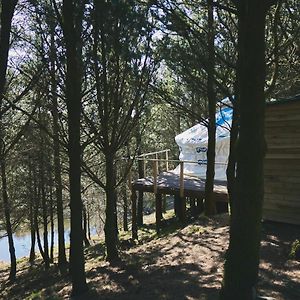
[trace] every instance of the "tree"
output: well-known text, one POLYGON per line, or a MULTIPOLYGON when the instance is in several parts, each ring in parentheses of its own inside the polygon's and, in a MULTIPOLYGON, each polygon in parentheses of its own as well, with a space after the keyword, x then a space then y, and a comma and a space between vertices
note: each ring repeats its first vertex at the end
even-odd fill
MULTIPOLYGON (((90 68, 93 86, 95 83, 95 90, 90 95, 83 108, 85 122, 89 132, 89 136, 93 137, 94 146, 102 156, 105 163, 104 170, 106 181, 97 183, 105 190, 106 196, 105 225, 104 230, 107 255, 107 261, 113 261, 118 259, 117 243, 118 239, 117 216, 117 205, 118 199, 117 195, 119 163, 118 156, 133 135, 139 118, 142 114, 148 94, 150 83, 153 77, 154 67, 151 46, 152 29, 147 20, 147 7, 140 5, 139 1, 128 2, 94 1, 91 14, 92 18, 92 32, 90 42, 92 46, 89 52, 91 64, 90 68)), ((126 177, 122 174, 120 182, 126 177)))
POLYGON ((207 157, 207 165, 205 187, 205 202, 204 200, 205 214, 208 215, 212 215, 216 213, 216 207, 214 197, 214 187, 215 165, 215 158, 216 136, 216 96, 214 79, 215 67, 215 43, 214 16, 213 18, 214 11, 213 0, 207 0, 208 18, 208 44, 207 48, 208 52, 207 73, 207 91, 208 107, 209 115, 208 134, 207 157))
POLYGON ((226 257, 223 286, 221 293, 221 299, 243 299, 248 300, 256 298, 255 291, 258 277, 259 255, 263 194, 263 162, 266 149, 264 134, 264 122, 265 100, 264 90, 266 73, 265 64, 265 29, 266 15, 270 6, 276 1, 262 0, 234 1, 238 11, 238 33, 239 37, 238 44, 238 66, 237 70, 240 117, 240 127, 237 148, 237 173, 234 193, 232 201, 232 211, 230 223, 230 243, 226 257))
POLYGON ((7 190, 6 169, 5 154, 5 142, 3 138, 2 118, 3 116, 2 108, 4 94, 5 92, 6 76, 8 60, 8 55, 10 44, 10 37, 12 20, 17 0, 9 0, 7 1, 1 1, 1 10, 0 45, 0 144, 0 161, 2 184, 2 193, 6 227, 8 237, 11 266, 9 278, 10 280, 14 280, 16 276, 16 259, 13 239, 12 232, 12 227, 10 217, 10 211, 8 195, 7 190))
POLYGON ((82 67, 81 52, 82 48, 81 39, 82 26, 84 10, 86 1, 78 1, 64 0, 62 12, 63 25, 63 31, 66 47, 67 68, 66 75, 66 96, 68 115, 68 136, 69 140, 68 145, 69 167, 70 197, 71 221, 70 246, 70 271, 72 282, 72 295, 76 295, 81 294, 87 291, 87 287, 84 266, 83 239, 82 216, 83 207, 81 196, 81 156, 80 133, 80 127, 82 91, 82 67))

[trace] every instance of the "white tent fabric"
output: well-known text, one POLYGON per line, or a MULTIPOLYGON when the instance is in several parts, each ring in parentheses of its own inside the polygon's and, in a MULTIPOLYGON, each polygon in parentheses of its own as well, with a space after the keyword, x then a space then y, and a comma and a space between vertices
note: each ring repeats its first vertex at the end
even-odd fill
MULTIPOLYGON (((182 161, 193 161, 198 163, 184 163, 184 174, 202 178, 206 178, 207 153, 208 135, 208 130, 206 126, 199 124, 197 124, 175 137, 175 140, 179 147, 180 152, 179 159, 182 161)), ((224 104, 229 104, 228 98, 221 101, 221 104, 216 114, 216 149, 215 180, 226 180, 226 171, 229 153, 230 137, 230 131, 232 120, 232 115, 233 111, 232 108, 224 104)), ((179 166, 174 171, 177 175, 181 171, 179 166)))

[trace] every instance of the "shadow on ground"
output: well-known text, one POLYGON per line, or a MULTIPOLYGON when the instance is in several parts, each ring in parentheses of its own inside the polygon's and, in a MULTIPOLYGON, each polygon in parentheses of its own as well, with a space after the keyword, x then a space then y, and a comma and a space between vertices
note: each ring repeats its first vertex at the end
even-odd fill
MULTIPOLYGON (((121 262, 112 266, 104 261, 104 244, 97 244, 86 249, 86 262, 87 278, 90 289, 89 293, 75 299, 86 300, 90 299, 125 300, 193 300, 218 300, 218 292, 221 285, 224 257, 228 242, 228 220, 225 216, 211 220, 202 218, 185 227, 179 225, 170 221, 158 236, 153 233, 154 229, 153 225, 146 225, 143 229, 143 243, 136 245, 128 242, 122 243, 121 262), (151 241, 146 238, 151 236, 151 241)), ((274 297, 278 300, 293 300, 300 299, 300 262, 288 260, 288 255, 290 244, 300 233, 299 227, 273 223, 265 223, 263 227, 263 239, 261 253, 260 284, 261 294, 274 297)), ((7 299, 69 299, 71 289, 68 277, 59 275, 58 270, 54 267, 46 272, 39 264, 30 268, 23 266, 18 275, 18 281, 14 284, 1 283, 0 298, 7 299)))

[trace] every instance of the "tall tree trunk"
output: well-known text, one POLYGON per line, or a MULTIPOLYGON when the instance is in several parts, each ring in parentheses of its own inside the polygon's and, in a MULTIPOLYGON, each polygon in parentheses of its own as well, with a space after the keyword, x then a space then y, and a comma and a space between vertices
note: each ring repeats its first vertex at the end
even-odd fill
POLYGON ((123 201, 123 229, 124 231, 128 231, 128 199, 127 188, 126 183, 123 183, 122 187, 123 193, 122 191, 123 201))
POLYGON ((1 6, 0 13, 1 11, 0 22, 0 144, 0 162, 1 166, 2 188, 3 201, 5 220, 6 228, 8 236, 9 250, 10 253, 11 267, 9 278, 10 280, 14 280, 16 276, 16 261, 15 252, 12 229, 10 217, 10 212, 9 201, 7 191, 6 173, 5 156, 5 145, 3 137, 2 122, 3 118, 2 111, 3 95, 5 90, 6 78, 8 59, 8 54, 10 45, 10 41, 11 25, 14 12, 17 0, 7 0, 5 1, 1 1, 1 6))
POLYGON ((80 133, 81 103, 82 91, 82 71, 81 48, 81 38, 82 22, 84 10, 84 1, 63 0, 63 31, 66 44, 67 72, 66 70, 66 95, 68 115, 68 135, 69 139, 68 144, 69 168, 70 199, 71 221, 70 246, 70 271, 72 283, 72 294, 73 296, 85 293, 88 288, 86 282, 83 240, 82 217, 81 180, 81 156, 80 133))
POLYGON ((36 238, 35 229, 34 218, 34 214, 33 209, 34 211, 33 204, 32 200, 31 199, 30 208, 30 227, 31 241, 31 245, 29 258, 29 262, 32 263, 34 262, 35 258, 35 250, 36 238))
POLYGON ((4 209, 5 222, 8 239, 9 246, 10 260, 10 271, 9 278, 11 281, 15 280, 16 276, 16 260, 14 244, 12 227, 10 217, 10 209, 8 196, 7 189, 6 172, 6 168, 4 159, 0 159, 1 168, 2 188, 3 205, 4 209))
POLYGON ((113 156, 111 153, 105 155, 106 161, 106 212, 106 216, 104 229, 105 233, 105 239, 107 255, 107 260, 111 262, 118 259, 117 240, 117 227, 116 229, 117 222, 116 205, 117 201, 116 184, 116 177, 113 156))
POLYGON ((234 192, 236 173, 236 147, 238 138, 239 128, 239 120, 238 97, 237 88, 236 90, 235 97, 232 103, 233 105, 233 110, 232 123, 230 133, 230 148, 229 152, 228 163, 226 171, 227 179, 227 183, 228 197, 230 208, 231 214, 232 212, 232 200, 234 196, 234 192))
POLYGON ((263 182, 263 164, 266 148, 264 134, 265 98, 264 94, 265 72, 265 25, 266 13, 272 1, 265 0, 244 0, 237 3, 239 23, 238 60, 238 85, 240 104, 240 124, 239 139, 237 147, 237 174, 232 205, 232 210, 230 232, 230 242, 225 264, 223 286, 221 293, 221 299, 240 299, 249 300, 255 299, 255 291, 258 278, 259 256, 261 229, 262 206, 264 193, 263 182))
MULTIPOLYGON (((54 205, 53 201, 52 184, 52 180, 50 180, 50 192, 49 190, 50 196, 49 194, 50 198, 50 226, 51 230, 50 249, 50 262, 54 263, 54 239, 55 235, 54 233, 55 229, 54 216, 54 205)), ((48 175, 51 176, 51 173, 48 175)))
POLYGON ((1 8, 0 12, 1 12, 0 20, 1 24, 0 29, 0 112, 1 114, 2 103, 6 80, 6 75, 8 59, 8 54, 10 45, 10 41, 11 25, 14 12, 16 4, 17 4, 17 0, 7 0, 5 1, 1 1, 1 8))
POLYGON ((39 211, 40 199, 41 195, 40 186, 38 186, 37 180, 37 176, 36 172, 34 172, 33 176, 33 181, 34 199, 34 223, 37 241, 37 244, 41 255, 44 261, 45 261, 45 254, 43 249, 39 232, 39 224, 38 219, 39 211))
POLYGON ((51 60, 50 64, 51 70, 51 94, 52 106, 53 128, 53 144, 54 166, 54 174, 55 190, 56 204, 57 220, 58 242, 58 266, 61 273, 65 272, 67 265, 66 252, 65 248, 64 225, 63 197, 62 191, 63 187, 62 185, 61 170, 60 150, 59 135, 59 126, 58 107, 57 94, 56 96, 57 89, 56 74, 55 67, 56 53, 54 37, 54 30, 51 26, 51 54, 50 56, 51 60))
MULTIPOLYGON (((137 208, 137 224, 138 226, 142 226, 143 224, 143 203, 144 195, 143 191, 138 191, 137 208)), ((137 154, 139 157, 142 153, 142 139, 140 125, 138 122, 138 125, 136 129, 136 141, 138 149, 137 154)), ((138 174, 139 178, 143 178, 144 176, 144 167, 143 162, 142 160, 138 160, 138 174)))
MULTIPOLYGON (((44 153, 45 149, 42 146, 39 151, 40 151, 39 158, 40 162, 40 168, 39 172, 40 172, 39 176, 40 176, 39 186, 41 198, 42 213, 43 225, 43 236, 44 252, 44 256, 45 268, 48 269, 50 265, 49 251, 48 234, 48 208, 45 189, 46 189, 44 161, 44 153)), ((44 144, 43 133, 41 132, 40 131, 41 137, 41 145, 45 145, 44 144)))
POLYGON ((214 31, 213 8, 213 0, 207 0, 208 8, 208 55, 207 78, 207 93, 209 113, 208 136, 207 161, 207 166, 205 188, 205 215, 209 216, 216 213, 216 208, 213 190, 214 190, 215 162, 215 157, 216 135, 216 120, 215 116, 216 112, 216 96, 214 87, 215 61, 215 50, 214 45, 215 35, 214 31))

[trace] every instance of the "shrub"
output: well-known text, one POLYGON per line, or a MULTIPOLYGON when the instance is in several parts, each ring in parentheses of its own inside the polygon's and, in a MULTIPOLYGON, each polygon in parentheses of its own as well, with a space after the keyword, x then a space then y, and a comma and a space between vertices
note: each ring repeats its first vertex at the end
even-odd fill
POLYGON ((298 239, 296 240, 292 243, 290 254, 290 258, 300 260, 300 242, 298 239))

